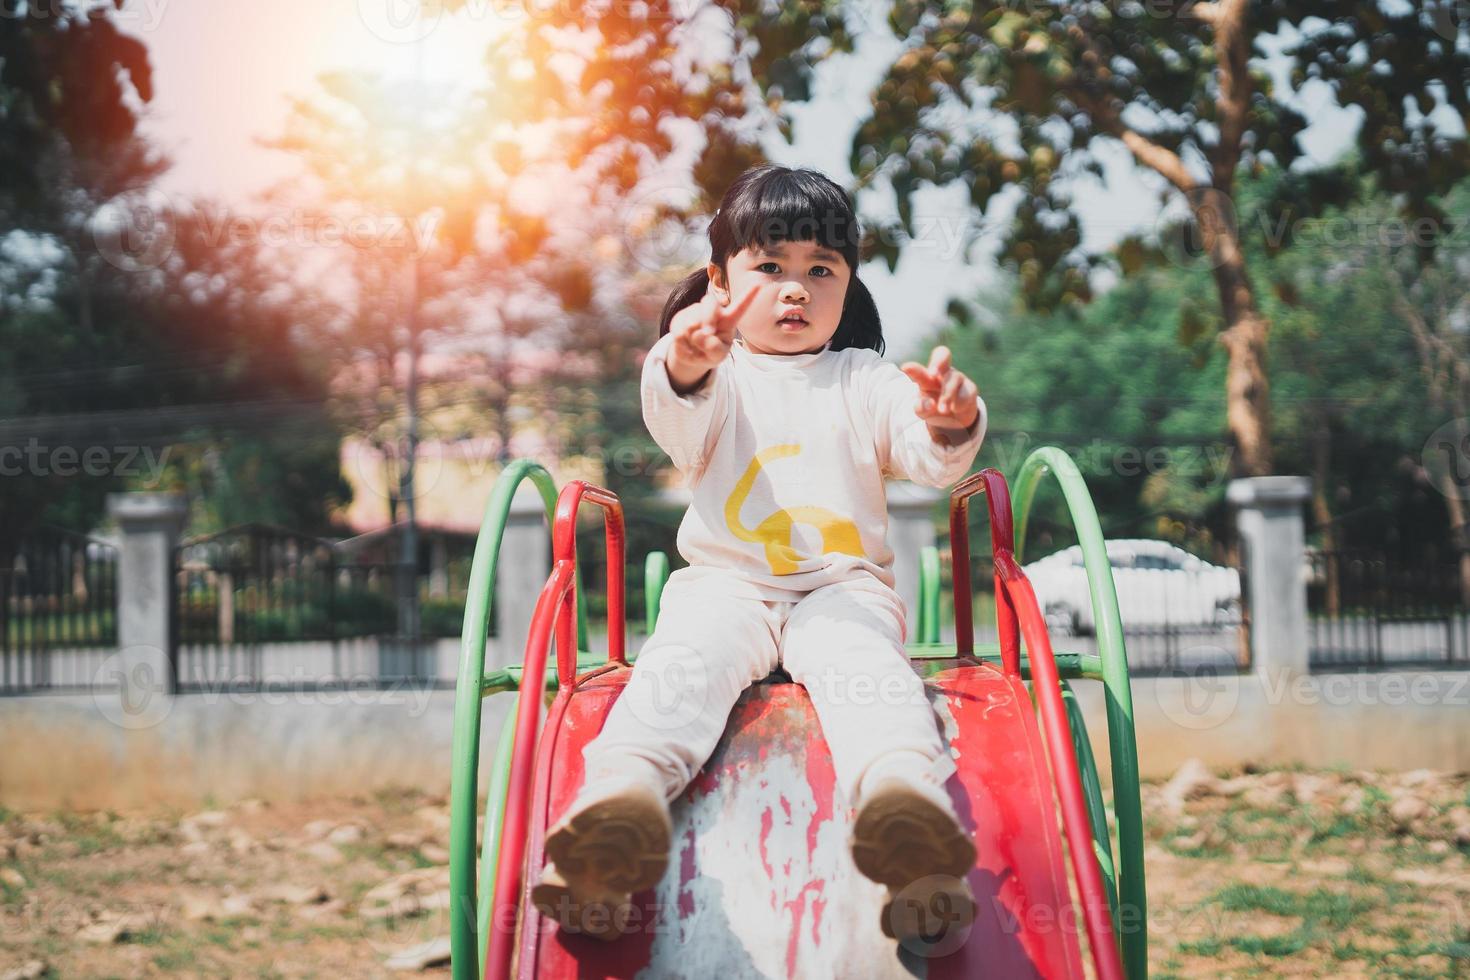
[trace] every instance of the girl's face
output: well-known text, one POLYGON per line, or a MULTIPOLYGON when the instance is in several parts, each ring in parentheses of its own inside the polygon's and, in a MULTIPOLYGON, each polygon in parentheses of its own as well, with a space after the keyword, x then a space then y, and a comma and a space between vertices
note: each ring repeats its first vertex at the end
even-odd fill
POLYGON ((737 324, 737 331, 752 352, 764 354, 794 354, 820 351, 837 331, 852 271, 841 254, 812 241, 786 241, 748 247, 731 256, 727 262, 729 283, 724 282, 718 266, 711 262, 707 271, 722 302, 738 302, 752 289, 758 294, 737 324))

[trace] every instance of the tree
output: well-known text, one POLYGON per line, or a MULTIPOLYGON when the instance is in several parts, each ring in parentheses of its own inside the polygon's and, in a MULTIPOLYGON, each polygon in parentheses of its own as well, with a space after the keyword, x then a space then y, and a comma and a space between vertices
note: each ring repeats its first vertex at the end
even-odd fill
MULTIPOLYGON (((48 4, 0 20, 0 225, 7 229, 0 256, 0 385, 0 449, 37 452, 39 461, 3 477, 0 548, 8 547, 40 523, 60 523, 84 531, 96 526, 108 492, 130 485, 203 488, 185 475, 200 471, 210 437, 230 432, 232 453, 259 463, 285 419, 298 421, 321 384, 292 341, 291 303, 281 301, 278 270, 268 269, 254 247, 220 247, 220 216, 208 205, 164 200, 151 187, 169 163, 138 135, 134 100, 152 100, 152 78, 145 46, 120 32, 106 12, 95 4, 48 4), (99 453, 101 470, 78 463, 99 453)), ((339 489, 334 449, 323 457, 320 447, 294 455, 291 480, 274 489, 273 505, 306 517, 324 517, 308 500, 339 489)), ((211 498, 195 496, 196 517, 209 524, 211 498)), ((261 501, 247 492, 236 500, 246 511, 261 501)), ((317 417, 309 431, 329 432, 317 417)))
MULTIPOLYGON (((1019 275, 1026 302, 1039 309, 1089 299, 1088 273, 1104 261, 1133 273, 1149 255, 1145 242, 1131 242, 1111 259, 1084 252, 1073 200, 1078 175, 1103 173, 1095 152, 1102 141, 1117 141, 1187 207, 1200 251, 1208 258, 1222 316, 1218 336, 1228 354, 1226 415, 1241 475, 1267 474, 1273 465, 1267 350, 1269 329, 1247 261, 1247 239, 1259 233, 1236 219, 1237 180, 1265 166, 1290 169, 1302 154, 1297 138, 1307 121, 1281 98, 1265 66, 1267 36, 1279 35, 1294 89, 1313 79, 1328 84, 1339 104, 1363 111, 1357 142, 1364 161, 1409 219, 1443 220, 1435 197, 1467 172, 1470 151, 1462 132, 1431 115, 1436 106, 1470 120, 1470 57, 1462 43, 1467 27, 1452 16, 1453 3, 1382 4, 1376 0, 1220 0, 1161 7, 1142 3, 1107 4, 1071 0, 1023 5, 991 0, 960 6, 928 0, 896 0, 888 22, 905 47, 873 92, 873 110, 853 139, 852 170, 863 183, 885 174, 895 189, 902 230, 912 236, 910 199, 921 184, 965 183, 973 207, 983 213, 1004 189, 1019 188, 1019 203, 1000 258, 1019 275), (993 125, 964 125, 982 104, 1011 125, 1000 136, 993 125)), ((1341 202, 1353 186, 1336 170, 1285 179, 1267 212, 1296 220, 1341 202)))
MULTIPOLYGON (((1365 547, 1419 565, 1433 559, 1458 521, 1457 498, 1423 469, 1419 449, 1452 408, 1425 398, 1424 386, 1403 383, 1423 370, 1418 325, 1402 309, 1411 294, 1426 322, 1434 318, 1440 348, 1464 352, 1455 270, 1464 262, 1462 245, 1445 242, 1431 267, 1420 269, 1410 238, 1396 234, 1396 205, 1367 178, 1360 178, 1359 202, 1300 227, 1288 247, 1273 252, 1253 241, 1247 256, 1262 284, 1262 310, 1274 324, 1268 352, 1273 366, 1272 407, 1282 464, 1313 477, 1311 542, 1327 550, 1365 547), (1344 228, 1363 232, 1348 243, 1344 228)), ((1019 286, 970 301, 993 327, 957 320, 932 341, 951 345, 958 366, 978 379, 993 425, 980 461, 1012 472, 1036 443, 1059 443, 1078 459, 1112 537, 1146 533, 1201 547, 1233 537, 1223 497, 1229 447, 1215 439, 1225 420, 1217 395, 1227 356, 1212 339, 1217 328, 1211 275, 1203 266, 1145 268, 1082 306, 1066 305, 1044 312, 1024 310, 1019 286)), ((1239 212, 1253 222, 1292 176, 1270 169, 1238 188, 1239 212)), ((1456 225, 1462 220, 1466 190, 1458 186, 1444 203, 1456 225)), ((1447 379, 1457 370, 1452 360, 1434 360, 1447 379)))

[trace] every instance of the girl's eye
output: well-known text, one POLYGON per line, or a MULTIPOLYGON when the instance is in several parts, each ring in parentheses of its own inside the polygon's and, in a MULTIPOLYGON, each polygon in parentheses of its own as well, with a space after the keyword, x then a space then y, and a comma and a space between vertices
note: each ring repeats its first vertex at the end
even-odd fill
MULTIPOLYGON (((769 268, 773 272, 779 272, 779 266, 773 262, 766 262, 757 267, 757 271, 765 271, 769 268)), ((814 266, 813 271, 821 270, 821 277, 828 277, 832 275, 831 271, 828 267, 822 266, 814 266)))

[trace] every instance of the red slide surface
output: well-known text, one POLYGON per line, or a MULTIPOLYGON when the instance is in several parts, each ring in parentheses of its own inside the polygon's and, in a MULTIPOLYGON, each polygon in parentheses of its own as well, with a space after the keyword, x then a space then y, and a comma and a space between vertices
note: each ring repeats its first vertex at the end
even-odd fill
POLYGON ((955 576, 957 657, 916 662, 959 769, 947 784, 957 810, 975 835, 978 857, 967 878, 978 905, 976 922, 925 947, 887 939, 879 926, 885 889, 858 873, 846 846, 851 813, 837 793, 830 755, 804 688, 772 677, 743 693, 709 762, 673 807, 676 840, 669 870, 657 887, 633 896, 632 929, 613 944, 562 931, 529 903, 529 891, 544 865, 544 832, 569 805, 583 779, 581 750, 598 732, 631 673, 623 652, 623 521, 615 495, 577 480, 562 489, 554 531, 554 567, 539 600, 527 646, 484 976, 610 978, 644 976, 1082 977, 1079 935, 1088 934, 1100 980, 1123 977, 1100 871, 1093 856, 1077 766, 1071 750, 1050 643, 1031 587, 1014 561, 1008 494, 999 471, 986 470, 964 481, 950 497, 955 576), (573 527, 582 498, 603 507, 607 520, 611 662, 575 678, 573 527), (967 499, 983 491, 990 511, 1003 668, 974 659, 969 606, 967 499), (540 688, 553 630, 557 633, 558 692, 537 739, 540 688), (1070 901, 1057 817, 1060 804, 1083 908, 1070 901), (1041 725, 1019 670, 1021 637, 1031 653, 1041 725), (1041 730, 1055 751, 1049 766, 1041 730))
MULTIPOLYGON (((884 889, 858 873, 846 848, 850 809, 836 790, 830 755, 804 688, 774 676, 744 692, 709 763, 673 807, 675 842, 669 870, 658 887, 634 896, 634 931, 612 944, 562 931, 521 897, 515 974, 521 977, 631 978, 647 968, 655 976, 1080 977, 1079 920, 1069 899, 1051 780, 1030 699, 1021 681, 982 661, 916 661, 960 769, 948 783, 957 810, 975 834, 979 857, 967 878, 979 906, 975 926, 928 947, 905 948, 879 930, 884 889)), ((550 719, 537 755, 526 880, 534 881, 543 865, 544 831, 570 803, 583 778, 581 749, 597 732, 632 671, 620 665, 585 677, 550 719)))

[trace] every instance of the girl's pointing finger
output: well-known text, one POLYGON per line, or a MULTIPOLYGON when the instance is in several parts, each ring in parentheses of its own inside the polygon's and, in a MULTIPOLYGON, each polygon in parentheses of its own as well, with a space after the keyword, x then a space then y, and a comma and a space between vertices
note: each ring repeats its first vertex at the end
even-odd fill
POLYGON ((910 361, 903 364, 899 367, 907 376, 918 384, 921 390, 928 392, 938 391, 939 381, 923 365, 910 361))
POLYGON ((750 305, 759 290, 751 288, 737 301, 727 306, 718 307, 716 313, 716 321, 721 327, 734 324, 750 305))
POLYGON ((950 351, 946 346, 940 345, 931 352, 928 369, 931 374, 938 378, 942 378, 949 369, 950 365, 950 351))

